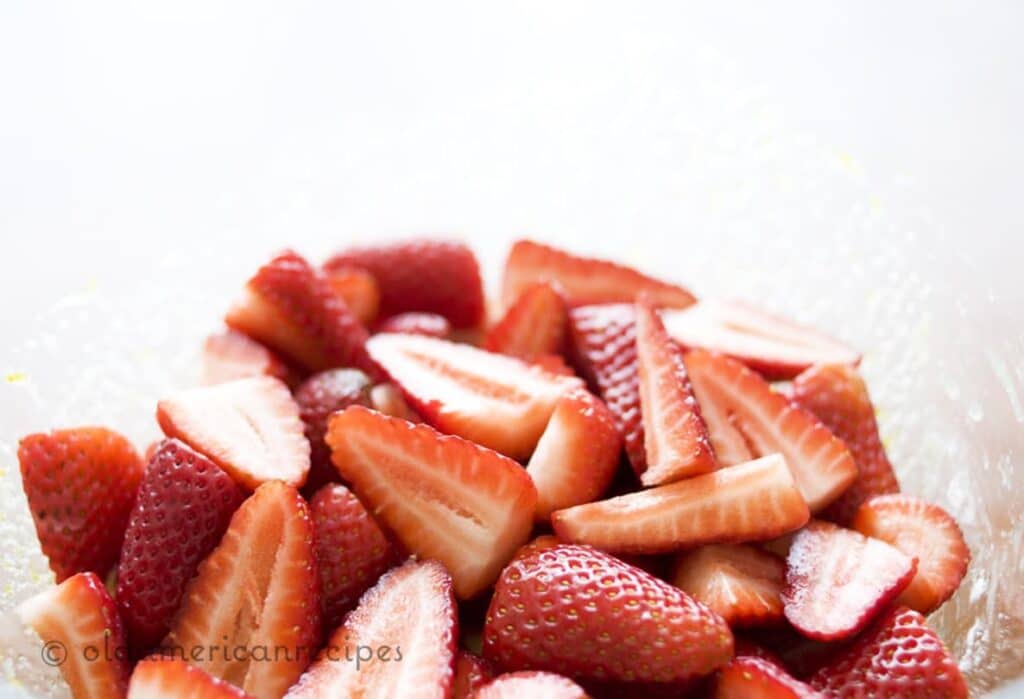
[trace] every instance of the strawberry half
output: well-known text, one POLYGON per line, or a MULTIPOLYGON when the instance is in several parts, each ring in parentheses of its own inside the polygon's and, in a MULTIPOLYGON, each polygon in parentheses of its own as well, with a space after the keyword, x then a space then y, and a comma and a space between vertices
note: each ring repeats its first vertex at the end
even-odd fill
POLYGON ((350 311, 364 326, 368 326, 377 319, 380 306, 380 289, 374 276, 367 271, 355 268, 336 268, 327 273, 327 281, 332 289, 343 301, 350 311))
POLYGON ((737 543, 770 539, 803 526, 809 518, 809 512, 782 457, 775 455, 674 483, 558 511, 551 515, 552 526, 560 539, 589 545, 616 553, 664 553, 708 543, 737 543))
POLYGON ((59 583, 76 573, 91 570, 102 576, 116 563, 144 467, 135 449, 127 439, 112 430, 100 427, 83 427, 28 435, 19 441, 18 455, 23 486, 41 547, 59 583))
POLYGON ((711 404, 712 408, 706 411, 707 417, 727 415, 742 433, 757 457, 780 452, 790 469, 804 499, 812 512, 819 511, 838 497, 857 477, 857 468, 847 446, 810 413, 790 402, 771 387, 760 375, 727 356, 695 349, 686 355, 686 364, 691 381, 704 403, 702 409, 711 404))
POLYGON ((265 481, 280 480, 298 486, 305 481, 310 465, 310 449, 298 408, 287 387, 278 380, 268 377, 255 377, 209 386, 185 390, 157 403, 157 421, 166 436, 179 439, 211 459, 245 488, 254 489, 265 481))
POLYGON ((783 620, 783 605, 780 597, 785 581, 785 563, 781 558, 750 545, 707 545, 681 556, 676 564, 671 582, 720 615, 732 628, 775 624, 783 620))
POLYGON ((449 695, 453 677, 453 664, 458 632, 456 608, 452 595, 452 583, 443 566, 435 561, 410 561, 386 574, 362 598, 359 605, 332 636, 316 660, 287 695, 290 699, 319 699, 323 697, 364 697, 443 698, 449 695))
POLYGON ((415 423, 423 422, 422 417, 411 408, 405 400, 400 390, 390 381, 374 385, 370 392, 372 408, 389 416, 400 418, 415 423))
POLYGON ((451 325, 445 317, 437 314, 430 313, 408 312, 389 317, 376 324, 373 328, 374 334, 381 333, 402 333, 441 338, 447 338, 452 332, 451 325))
POLYGON ((265 346, 243 334, 232 330, 227 330, 209 336, 204 343, 202 354, 202 384, 209 385, 256 376, 272 376, 290 384, 294 378, 291 370, 284 362, 265 346))
POLYGON ((761 658, 748 656, 736 658, 719 672, 715 687, 715 699, 824 699, 824 696, 809 685, 794 678, 777 665, 761 658))
POLYGON ((242 690, 227 682, 214 677, 180 657, 164 657, 160 655, 155 655, 138 663, 132 673, 128 690, 127 699, 245 699, 249 696, 242 690))
POLYGON ((567 308, 565 300, 556 286, 549 282, 538 282, 526 286, 505 313, 501 320, 489 330, 482 346, 490 351, 517 357, 530 361, 539 355, 558 354, 563 348, 567 333, 567 308))
POLYGON ((829 641, 848 638, 862 629, 909 584, 916 570, 916 561, 888 544, 824 521, 812 521, 795 536, 787 560, 786 583, 782 596, 786 618, 799 632, 812 639, 829 641))
POLYGON ((887 542, 918 561, 917 572, 910 584, 900 595, 898 602, 924 614, 929 614, 950 598, 957 589, 966 573, 971 559, 970 551, 955 520, 941 507, 910 496, 897 494, 877 496, 862 504, 853 520, 853 528, 865 535, 887 542))
POLYGON ((519 699, 526 697, 549 699, 587 699, 588 695, 578 684, 563 676, 548 672, 528 671, 503 674, 481 688, 473 695, 473 699, 519 699))
POLYGON ((434 558, 444 563, 451 575, 458 598, 469 599, 490 585, 515 551, 529 537, 536 505, 537 492, 525 471, 518 463, 460 437, 446 436, 425 425, 417 425, 357 406, 331 416, 326 440, 332 451, 332 458, 342 476, 409 551, 423 558, 434 558))
POLYGON ((468 651, 458 651, 454 667, 454 677, 452 685, 452 699, 468 699, 474 695, 476 691, 491 681, 495 675, 489 663, 479 656, 468 651))

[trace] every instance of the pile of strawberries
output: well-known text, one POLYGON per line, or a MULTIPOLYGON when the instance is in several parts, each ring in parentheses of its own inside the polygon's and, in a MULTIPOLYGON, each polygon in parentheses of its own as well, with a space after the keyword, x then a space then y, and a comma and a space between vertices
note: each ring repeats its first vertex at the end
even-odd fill
POLYGON ((883 447, 855 352, 833 339, 742 303, 696 299, 688 290, 607 261, 583 258, 526 240, 514 244, 505 267, 499 318, 489 323, 477 260, 462 243, 420 240, 344 251, 317 268, 294 252, 283 252, 257 271, 204 349, 204 385, 159 400, 155 415, 165 437, 140 457, 128 440, 107 428, 82 427, 26 436, 18 449, 23 481, 40 542, 59 584, 21 605, 19 615, 44 641, 67 649, 61 668, 75 697, 675 697, 964 697, 968 690, 954 660, 924 618, 954 594, 971 558, 957 523, 940 507, 902 493, 883 447))

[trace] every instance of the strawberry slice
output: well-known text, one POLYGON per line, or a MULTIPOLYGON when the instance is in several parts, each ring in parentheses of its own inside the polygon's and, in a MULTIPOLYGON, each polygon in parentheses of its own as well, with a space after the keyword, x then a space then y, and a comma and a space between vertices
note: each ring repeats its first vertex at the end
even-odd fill
POLYGON ((792 677, 777 665, 761 658, 748 656, 736 658, 720 671, 716 682, 714 695, 716 699, 824 699, 824 695, 818 692, 811 686, 792 677))
POLYGON ((517 357, 530 361, 539 355, 556 354, 563 349, 567 333, 567 309, 565 300, 556 285, 549 282, 537 282, 526 286, 499 322, 488 331, 483 344, 484 348, 490 351, 517 357))
POLYGON ((370 392, 372 407, 382 413, 416 423, 424 422, 422 417, 411 408, 405 400, 397 386, 389 381, 373 386, 370 392))
POLYGON ((703 400, 702 408, 709 404, 713 406, 712 410, 729 415, 757 456, 780 453, 784 456, 803 497, 812 512, 817 512, 837 498, 857 477, 857 468, 847 447, 811 414, 774 391, 760 375, 727 356, 695 349, 686 355, 686 363, 692 383, 703 400))
POLYGON ((364 697, 443 698, 449 695, 453 677, 453 665, 458 632, 456 608, 452 593, 452 583, 443 566, 435 561, 410 561, 386 574, 363 597, 359 605, 333 635, 316 660, 286 696, 290 699, 319 699, 323 697, 364 697))
POLYGON ((22 603, 15 611, 21 622, 35 630, 43 642, 43 661, 58 665, 74 699, 120 699, 125 696, 130 669, 122 625, 114 603, 99 577, 90 571, 73 575, 22 603))
POLYGON ((330 419, 326 440, 332 450, 332 458, 342 476, 409 551, 423 558, 434 558, 445 564, 453 579, 456 594, 462 599, 471 598, 493 582, 502 567, 530 534, 537 495, 529 476, 516 462, 459 437, 446 436, 425 425, 417 425, 354 405, 330 419))
POLYGON ((271 481, 258 487, 235 513, 221 542, 202 563, 184 593, 182 605, 161 648, 169 649, 215 677, 226 680, 259 699, 278 699, 298 678, 310 660, 311 649, 319 642, 321 618, 319 580, 314 547, 314 529, 307 505, 295 488, 279 481, 271 481), (226 644, 231 652, 208 651, 212 645, 221 648, 226 644), (259 647, 268 654, 261 662, 259 647))
POLYGON ((132 673, 128 690, 127 699, 247 699, 248 695, 240 689, 229 683, 214 677, 197 667, 190 664, 180 657, 164 657, 160 655, 155 655, 138 663, 132 673))
POLYGON ((419 413, 435 427, 443 432, 463 437, 517 459, 526 459, 534 449, 553 411, 559 396, 580 381, 550 374, 516 359, 439 339, 399 334, 382 334, 373 337, 367 345, 371 355, 386 371, 419 413))
POLYGON ((699 408, 694 398, 680 349, 668 336, 655 308, 646 295, 637 302, 637 352, 640 398, 647 466, 640 476, 643 486, 659 485, 712 471, 718 467, 699 408))
POLYGON ((907 588, 901 594, 897 602, 928 615, 950 598, 959 586, 968 569, 971 553, 955 520, 940 506, 906 495, 883 495, 872 498, 860 506, 853 520, 853 528, 865 535, 887 542, 918 561, 917 573, 907 588))
POLYGON ((451 325, 445 317, 437 314, 430 313, 408 312, 389 317, 376 324, 373 329, 373 333, 402 333, 441 338, 447 338, 452 332, 451 325))
POLYGON ((245 335, 231 329, 208 336, 204 344, 202 354, 202 384, 209 385, 256 376, 272 376, 290 384, 294 379, 291 369, 278 357, 266 347, 245 335))
POLYGON ((468 699, 474 695, 476 691, 491 681, 494 676, 493 669, 488 662, 481 657, 468 651, 458 651, 454 668, 454 677, 452 685, 452 699, 468 699))
POLYGON ((76 573, 91 570, 103 576, 116 563, 144 467, 137 452, 128 440, 114 431, 100 427, 83 427, 28 435, 19 441, 18 455, 23 486, 41 547, 59 583, 76 573))
POLYGON ((790 379, 815 363, 832 363, 856 365, 860 360, 860 354, 841 343, 818 332, 763 311, 743 302, 704 300, 684 310, 668 311, 664 314, 664 322, 669 334, 687 349, 701 348, 722 353, 734 358, 770 379, 790 379))
POLYGON ((568 678, 554 673, 533 671, 521 671, 502 675, 485 685, 473 695, 473 699, 520 699, 524 697, 535 697, 547 699, 587 699, 588 695, 580 686, 568 678))
POLYGON ((862 629, 909 584, 916 571, 916 561, 888 544, 823 521, 812 521, 795 536, 787 560, 786 585, 782 594, 785 616, 796 629, 809 638, 828 641, 850 637, 862 629))
POLYGON ((782 457, 775 455, 659 487, 557 511, 551 515, 552 526, 560 539, 586 544, 617 553, 664 553, 708 543, 738 543, 770 539, 803 526, 809 518, 809 512, 782 457))
POLYGON ((297 406, 286 386, 278 380, 268 377, 255 377, 210 386, 185 390, 158 402, 157 419, 166 436, 179 439, 209 458, 226 471, 242 486, 253 489, 268 480, 281 480, 294 485, 301 485, 305 480, 310 464, 310 447, 297 406))
POLYGON ((750 545, 707 545, 681 556, 677 562, 671 579, 672 583, 712 609, 734 628, 775 624, 783 620, 783 605, 780 597, 785 580, 785 563, 781 558, 750 545))
POLYGON ((356 268, 335 268, 327 273, 327 280, 331 288, 343 301, 352 314, 366 327, 377 319, 380 306, 380 289, 374 276, 367 271, 356 268))
MULTIPOLYGON (((720 467, 731 466, 754 459, 754 453, 730 412, 724 406, 713 400, 701 390, 706 387, 691 381, 691 389, 700 407, 701 416, 708 431, 708 437, 720 467)), ((687 356, 684 356, 684 365, 687 361, 687 356)))

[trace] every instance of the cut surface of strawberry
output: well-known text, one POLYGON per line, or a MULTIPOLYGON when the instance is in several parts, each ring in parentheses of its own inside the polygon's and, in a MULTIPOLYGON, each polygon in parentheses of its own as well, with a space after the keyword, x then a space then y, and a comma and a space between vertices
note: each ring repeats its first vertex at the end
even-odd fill
POLYGON ((424 422, 422 417, 407 403, 400 390, 396 385, 390 382, 385 382, 373 386, 370 392, 372 407, 382 413, 416 423, 424 422))
POLYGON ((731 627, 745 627, 775 624, 783 620, 783 607, 781 594, 785 580, 785 563, 781 558, 750 545, 707 545, 682 555, 676 563, 671 582, 720 615, 731 627))
POLYGON ((380 306, 380 289, 374 276, 365 270, 350 267, 346 268, 334 268, 327 275, 327 280, 330 287, 342 300, 351 312, 364 326, 368 326, 377 319, 380 306))
POLYGON ((454 668, 454 677, 452 685, 452 699, 468 699, 473 696, 476 691, 491 681, 494 677, 493 669, 487 661, 474 653, 462 650, 457 653, 454 668))
POLYGON ((256 376, 272 376, 289 384, 293 379, 292 371, 286 363, 265 346, 243 334, 233 330, 227 330, 209 336, 204 343, 202 354, 202 384, 209 385, 256 376))
POLYGON ((128 689, 127 699, 247 699, 248 695, 244 691, 225 681, 214 677, 180 657, 155 655, 139 662, 133 670, 128 689))
POLYGON ((420 335, 441 338, 447 338, 452 332, 451 325, 445 317, 437 314, 430 313, 408 312, 386 318, 373 326, 373 333, 400 333, 420 335))
POLYGON ((521 699, 525 697, 531 697, 547 699, 588 699, 586 692, 577 684, 568 678, 554 673, 533 671, 522 671, 501 675, 482 687, 472 695, 474 699, 521 699))
POLYGON ((748 656, 736 658, 718 673, 715 688, 715 699, 826 699, 823 695, 807 684, 791 676, 777 665, 761 658, 748 656))
POLYGON ((527 285, 498 322, 487 333, 483 345, 486 350, 521 358, 529 361, 540 355, 559 353, 564 346, 568 323, 566 302, 556 284, 543 281, 527 285))

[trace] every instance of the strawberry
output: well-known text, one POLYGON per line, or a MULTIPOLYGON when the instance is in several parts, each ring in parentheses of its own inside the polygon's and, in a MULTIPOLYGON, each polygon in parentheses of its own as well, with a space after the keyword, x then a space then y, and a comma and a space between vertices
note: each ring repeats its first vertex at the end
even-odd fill
POLYGON ((681 683, 711 672, 728 662, 733 652, 733 636, 721 618, 677 588, 615 558, 587 546, 561 545, 514 559, 502 572, 489 607, 484 632, 484 656, 506 671, 535 670, 554 672, 579 680, 681 683))
POLYGON ((118 570, 116 598, 132 649, 137 657, 159 643, 168 630, 186 587, 203 558, 217 545, 228 526, 232 515, 245 497, 227 474, 211 461, 178 440, 170 439, 161 443, 146 468, 122 546, 118 570))
POLYGON ((707 430, 692 392, 680 349, 668 336, 655 308, 643 294, 637 304, 637 354, 640 398, 647 466, 640 476, 643 486, 659 485, 715 470, 718 466, 709 441, 707 430))
POLYGON ((202 350, 202 384, 210 385, 238 379, 264 375, 274 377, 291 384, 295 376, 285 362, 263 345, 243 334, 232 330, 227 330, 207 337, 202 350))
POLYGON ((916 561, 888 544, 823 521, 813 521, 795 536, 787 559, 786 584, 782 594, 785 616, 798 631, 812 639, 827 641, 848 638, 862 629, 909 584, 916 570, 916 561))
POLYGON ((780 596, 785 580, 785 563, 781 558, 750 545, 707 545, 682 555, 677 561, 671 582, 716 612, 733 627, 768 625, 783 621, 783 606, 780 596))
POLYGON ((18 455, 23 486, 41 547, 58 582, 82 571, 93 571, 103 577, 116 561, 144 467, 135 449, 127 439, 112 430, 100 427, 83 427, 28 435, 19 441, 18 455))
POLYGON ((825 699, 823 695, 810 686, 792 677, 777 665, 761 658, 747 656, 736 658, 719 672, 715 686, 715 699, 825 699))
POLYGON ((553 411, 559 396, 569 388, 579 384, 578 380, 550 374, 516 359, 439 339, 399 334, 382 334, 373 337, 367 345, 371 355, 385 370, 417 411, 432 425, 443 432, 460 436, 517 459, 525 459, 533 451, 553 411))
POLYGON ((562 355, 556 354, 542 354, 534 356, 530 361, 530 364, 540 368, 549 373, 568 377, 572 377, 576 376, 574 369, 566 363, 565 359, 562 355))
POLYGON ((905 608, 895 608, 884 615, 849 648, 831 663, 814 674, 807 682, 828 696, 843 699, 865 697, 946 697, 950 699, 965 698, 969 695, 966 683, 956 663, 938 635, 928 627, 922 614, 905 608))
POLYGON ((795 403, 812 413, 848 446, 858 469, 858 476, 849 488, 823 513, 823 517, 847 526, 860 504, 874 495, 899 492, 899 485, 880 438, 873 407, 864 382, 855 368, 847 365, 832 364, 814 366, 801 373, 793 382, 791 396, 795 403))
POLYGON ((180 657, 155 655, 138 663, 132 673, 128 690, 127 699, 247 699, 248 695, 244 691, 225 681, 214 677, 180 657))
POLYGON ((730 415, 757 457, 779 452, 784 456, 803 497, 812 512, 817 512, 837 498, 856 478, 857 468, 847 447, 811 414, 774 391, 760 375, 724 355, 698 350, 687 354, 686 364, 691 380, 703 402, 702 408, 710 404, 714 413, 730 415))
POLYGON ((377 320, 380 304, 380 289, 374 276, 367 271, 356 268, 336 268, 327 273, 327 281, 332 289, 343 301, 350 311, 365 327, 377 320))
POLYGON ((454 676, 452 686, 452 699, 468 699, 473 696, 476 691, 493 679, 494 673, 489 663, 481 657, 469 651, 458 651, 454 667, 454 676))
POLYGON ((473 699, 519 699, 523 697, 534 697, 546 699, 587 699, 588 695, 578 684, 563 676, 547 672, 523 671, 501 675, 472 694, 473 699))
POLYGON ((362 598, 358 606, 332 636, 316 660, 286 696, 290 699, 318 699, 322 697, 364 697, 443 698, 449 695, 453 678, 453 665, 458 632, 455 604, 452 595, 452 582, 442 565, 435 561, 410 561, 386 574, 362 598))
POLYGON ((551 515, 552 526, 559 538, 576 543, 589 544, 614 553, 664 553, 708 543, 737 543, 769 539, 802 526, 808 521, 809 513, 781 456, 775 455, 674 483, 558 511, 551 515))
POLYGON ((179 439, 209 458, 226 471, 243 487, 254 489, 267 480, 281 480, 297 486, 304 482, 310 465, 310 447, 297 406, 286 386, 278 380, 268 377, 253 377, 206 387, 184 390, 158 402, 157 419, 166 436, 179 439))
POLYGON ((955 520, 941 507, 907 495, 877 495, 861 505, 853 520, 853 528, 865 535, 887 542, 918 561, 917 574, 899 597, 897 602, 928 615, 949 599, 959 586, 966 573, 971 557, 970 551, 955 520))
POLYGON ((354 405, 330 418, 326 440, 332 451, 332 458, 343 478, 350 482, 359 497, 409 551, 423 558, 435 558, 444 564, 453 578, 456 595, 468 600, 492 583, 513 553, 529 537, 537 495, 528 475, 516 462, 459 437, 446 436, 425 425, 417 425, 354 405))
POLYGON ((540 355, 558 354, 562 349, 567 335, 567 309, 565 301, 557 285, 547 282, 537 282, 526 286, 508 309, 500 321, 489 330, 482 346, 490 351, 530 360, 540 355))
POLYGON ((181 606, 162 647, 177 653, 181 648, 190 662, 216 677, 227 681, 259 699, 278 699, 299 678, 319 640, 321 620, 319 581, 314 544, 314 528, 307 505, 295 488, 280 481, 271 481, 259 486, 235 513, 220 543, 205 559, 186 589, 181 606), (208 650, 212 645, 221 648, 227 643, 224 653, 208 650))
POLYGON ((416 423, 423 422, 422 417, 411 408, 405 400, 400 390, 392 382, 385 382, 373 386, 370 393, 372 407, 382 413, 416 423))
POLYGON ((130 668, 124 641, 123 629, 114 603, 99 577, 93 571, 73 575, 22 603, 16 610, 21 622, 33 628, 43 642, 43 660, 52 665, 58 665, 74 699, 120 699, 125 696, 130 668))
POLYGON ((406 312, 385 319, 377 323, 373 329, 373 333, 401 333, 430 336, 445 339, 452 333, 451 325, 445 317, 434 313, 406 312))
POLYGON ((664 314, 664 322, 669 334, 686 349, 699 348, 723 353, 741 362, 770 379, 790 379, 815 363, 835 363, 857 365, 861 355, 841 343, 815 331, 762 311, 744 302, 704 300, 684 310, 669 311, 664 314))
MULTIPOLYGON (((691 389, 700 407, 701 416, 708 431, 708 437, 720 467, 732 466, 752 460, 756 457, 745 437, 738 427, 735 418, 727 408, 715 401, 706 393, 707 387, 695 381, 691 381, 691 389)), ((684 356, 684 366, 688 357, 684 356)))
POLYGON ((485 309, 482 282, 476 257, 464 243, 431 239, 420 239, 383 245, 352 248, 334 255, 324 265, 328 272, 351 267, 364 269, 374 276, 380 289, 380 316, 385 317, 409 311, 433 313, 443 316, 456 328, 476 327, 482 323, 485 309))

